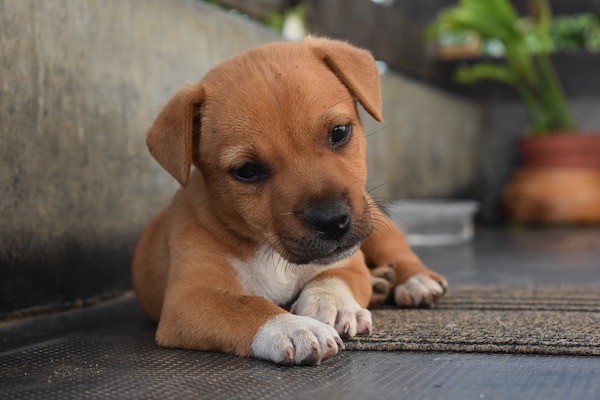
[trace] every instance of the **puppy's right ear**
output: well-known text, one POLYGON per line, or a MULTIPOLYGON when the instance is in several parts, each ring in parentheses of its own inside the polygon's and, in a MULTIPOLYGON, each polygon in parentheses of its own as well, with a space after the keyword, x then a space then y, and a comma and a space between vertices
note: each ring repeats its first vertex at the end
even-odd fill
POLYGON ((188 182, 193 155, 194 135, 200 132, 194 132, 194 121, 204 100, 204 90, 199 83, 186 85, 177 92, 162 109, 147 133, 146 142, 150 152, 163 168, 173 176, 182 186, 186 186, 188 182))

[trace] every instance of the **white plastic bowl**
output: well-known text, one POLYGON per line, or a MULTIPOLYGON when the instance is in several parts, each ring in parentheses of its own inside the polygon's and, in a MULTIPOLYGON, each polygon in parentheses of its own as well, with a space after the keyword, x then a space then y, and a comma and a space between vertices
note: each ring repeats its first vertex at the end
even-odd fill
POLYGON ((398 200, 382 207, 388 216, 402 228, 410 245, 423 246, 437 246, 462 244, 471 241, 474 235, 474 215, 479 210, 478 203, 473 201, 451 200, 431 200, 398 200))

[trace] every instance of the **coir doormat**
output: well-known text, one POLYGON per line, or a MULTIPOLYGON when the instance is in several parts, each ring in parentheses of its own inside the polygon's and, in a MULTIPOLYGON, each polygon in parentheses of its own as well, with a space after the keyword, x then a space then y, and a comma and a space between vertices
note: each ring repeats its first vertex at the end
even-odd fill
POLYGON ((400 350, 419 351, 483 352, 504 353, 580 355, 600 355, 600 287, 526 287, 521 288, 490 286, 453 286, 435 307, 427 309, 402 309, 382 308, 373 310, 374 329, 372 336, 346 341, 346 348, 350 350, 369 350, 392 351, 400 350))

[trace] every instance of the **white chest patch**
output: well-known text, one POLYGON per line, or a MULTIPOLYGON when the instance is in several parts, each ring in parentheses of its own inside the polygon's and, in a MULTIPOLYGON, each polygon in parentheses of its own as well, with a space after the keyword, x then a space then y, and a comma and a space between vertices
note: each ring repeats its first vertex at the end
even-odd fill
POLYGON ((344 260, 328 265, 315 265, 311 264, 299 265, 291 263, 284 259, 269 245, 263 245, 257 249, 254 257, 248 260, 231 259, 231 264, 234 268, 243 287, 248 294, 261 296, 278 305, 284 305, 294 300, 305 285, 314 277, 324 271, 335 268, 341 268, 344 264, 344 260))

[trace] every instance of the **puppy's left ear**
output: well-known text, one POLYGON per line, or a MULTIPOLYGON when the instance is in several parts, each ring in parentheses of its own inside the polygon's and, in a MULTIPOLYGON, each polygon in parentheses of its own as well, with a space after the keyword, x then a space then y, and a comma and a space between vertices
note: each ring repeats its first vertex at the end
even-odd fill
POLYGON ((194 135, 199 135, 199 132, 194 132, 195 125, 194 121, 198 118, 200 106, 204 100, 204 91, 200 83, 186 85, 177 92, 162 109, 147 133, 146 141, 150 152, 163 168, 173 176, 184 188, 188 183, 194 151, 194 135))
POLYGON ((370 115, 378 121, 382 122, 381 107, 381 95, 379 78, 379 74, 373 57, 368 51, 357 48, 345 42, 322 38, 308 37, 305 41, 313 50, 317 57, 323 60, 326 65, 333 71, 346 86, 370 115))

